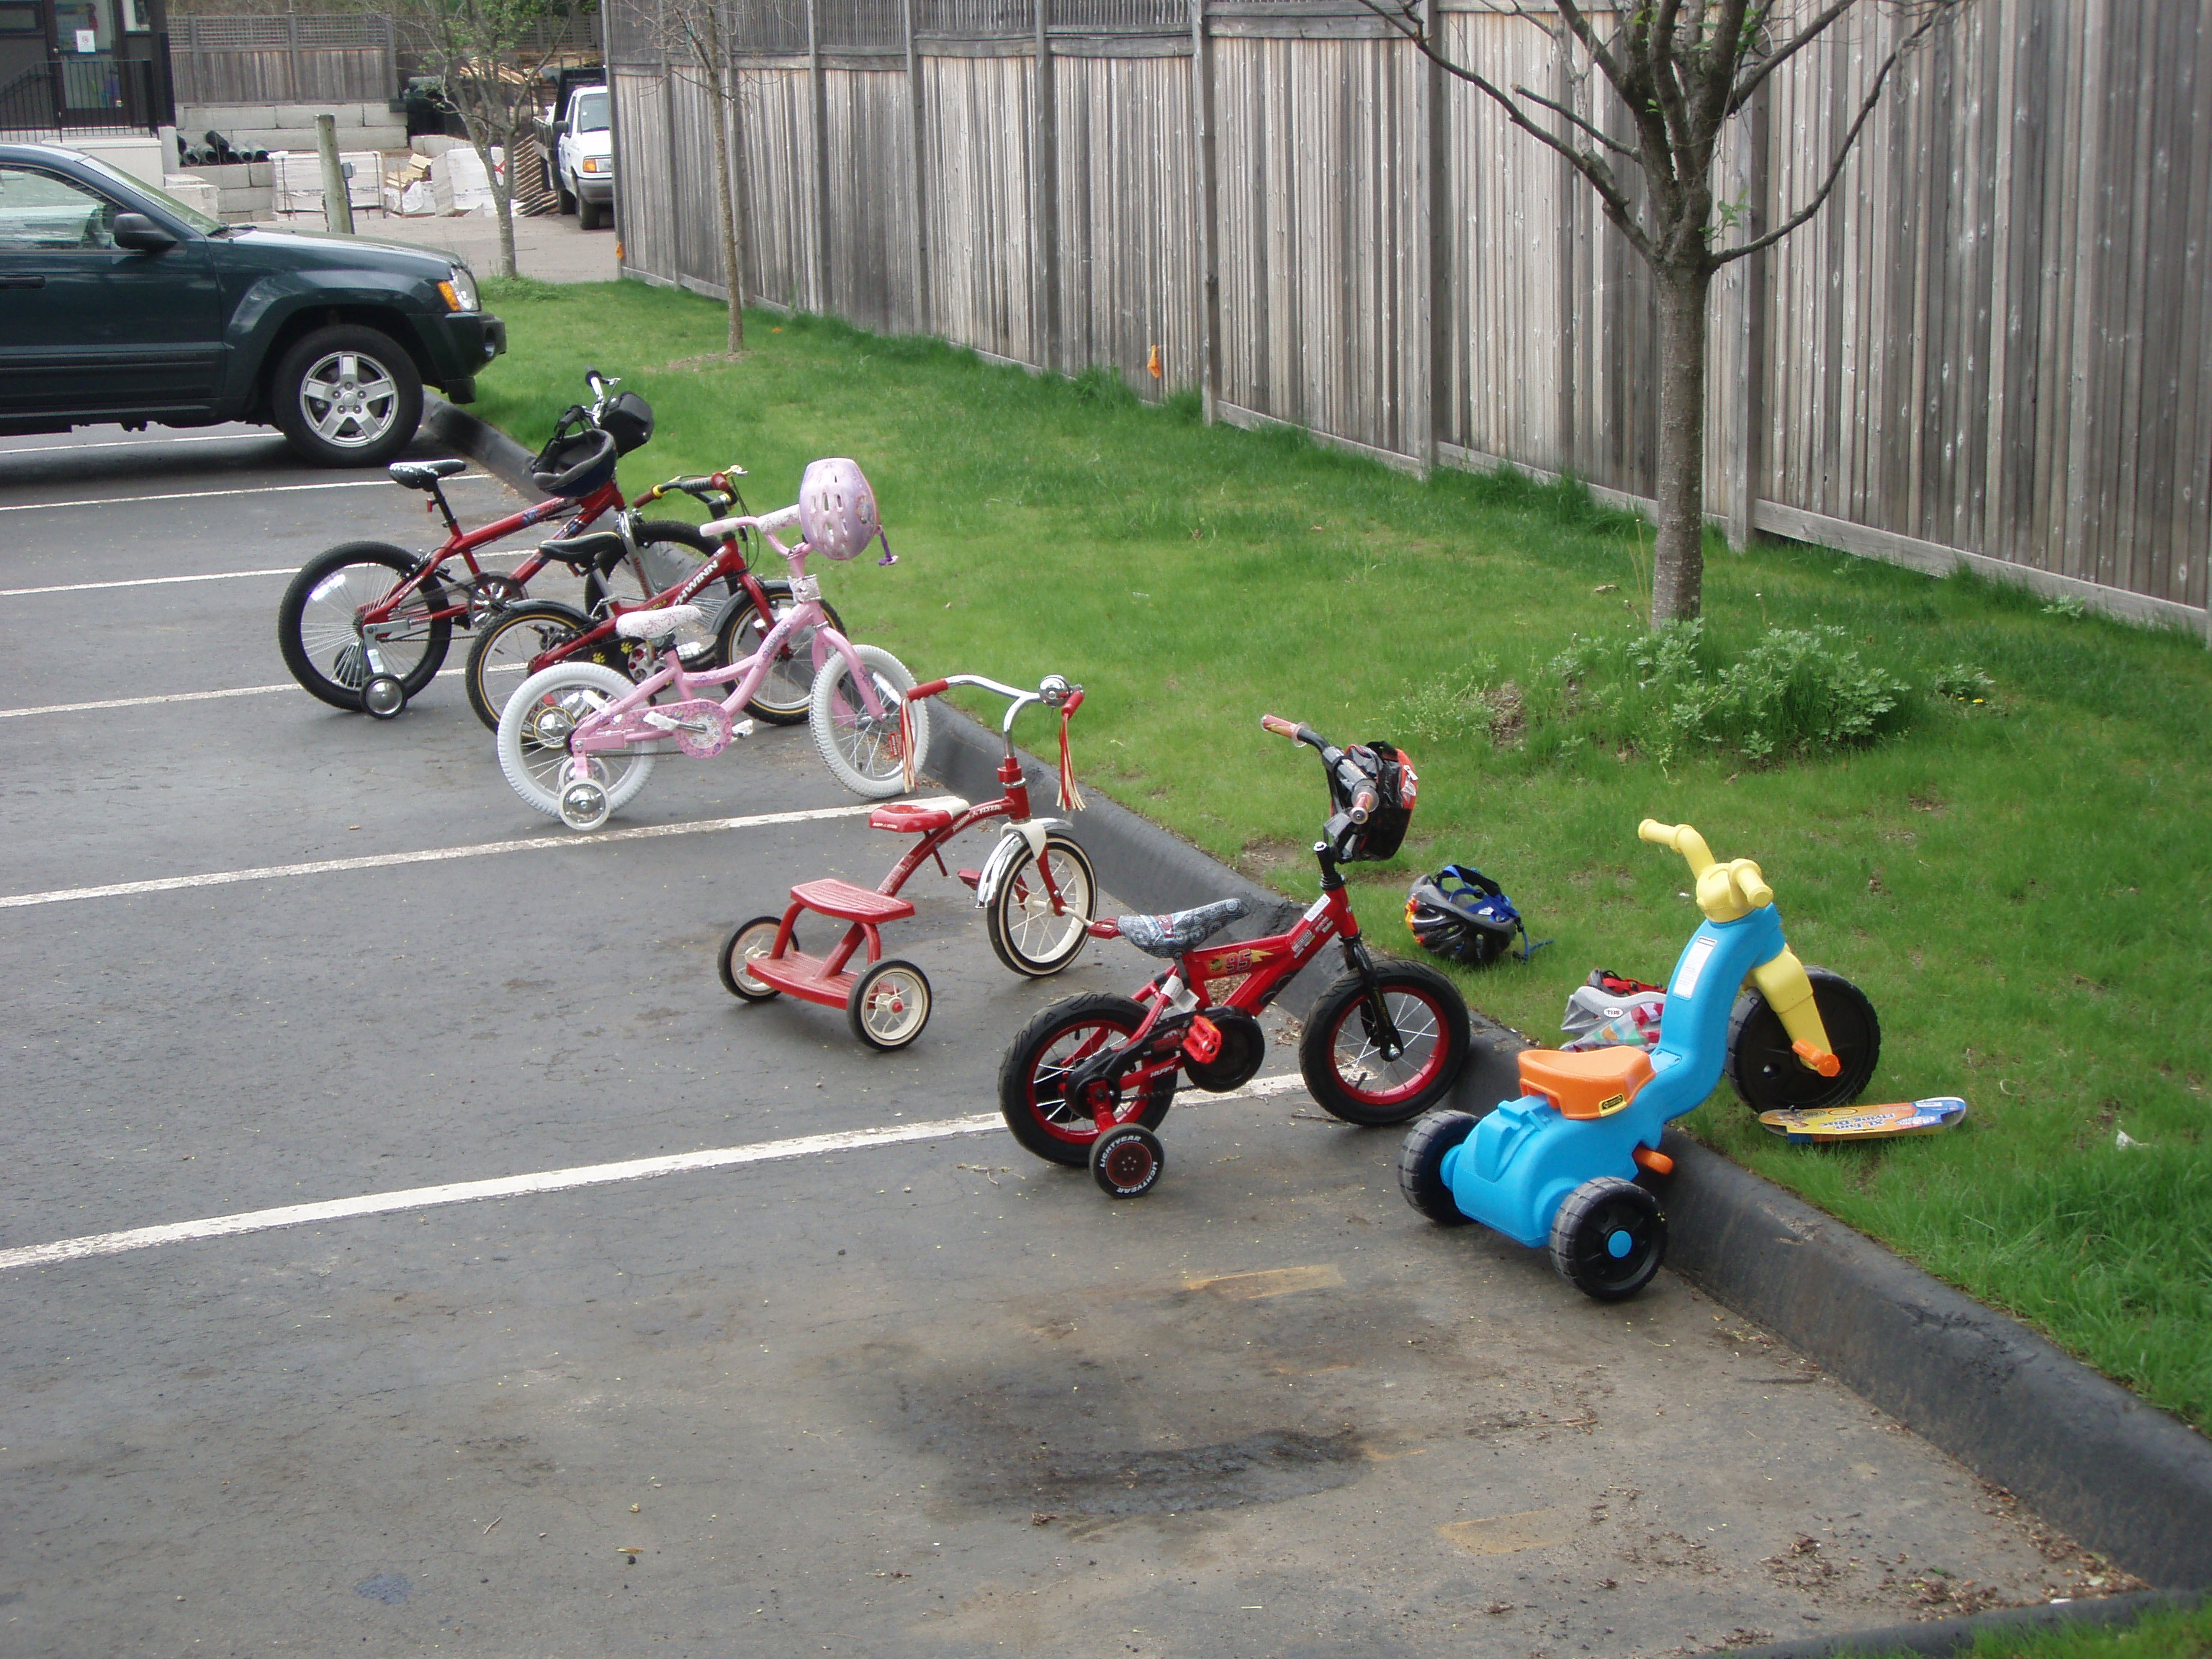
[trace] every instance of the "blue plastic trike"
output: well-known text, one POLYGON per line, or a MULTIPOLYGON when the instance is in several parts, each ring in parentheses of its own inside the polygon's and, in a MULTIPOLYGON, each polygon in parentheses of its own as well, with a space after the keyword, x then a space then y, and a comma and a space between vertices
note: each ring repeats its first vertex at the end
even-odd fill
POLYGON ((1589 1297, 1609 1302, 1633 1296, 1650 1282, 1665 1255, 1666 1222, 1656 1197, 1634 1180, 1640 1170, 1664 1175, 1673 1162, 1656 1150, 1664 1124, 1704 1102, 1723 1072, 1754 1109, 1838 1105, 1856 1099, 1873 1076, 1881 1036, 1873 1006, 1847 980, 1802 964, 1786 944, 1771 888, 1753 860, 1716 861, 1695 829, 1643 821, 1640 838, 1677 849, 1688 861, 1705 921, 1682 953, 1668 984, 1659 1043, 1571 1053, 1532 1048, 1518 1055, 1521 1095, 1479 1120, 1463 1112, 1433 1112, 1413 1127, 1400 1154, 1400 1185, 1414 1208, 1443 1225, 1477 1220, 1529 1248, 1548 1246, 1556 1269, 1589 1297))

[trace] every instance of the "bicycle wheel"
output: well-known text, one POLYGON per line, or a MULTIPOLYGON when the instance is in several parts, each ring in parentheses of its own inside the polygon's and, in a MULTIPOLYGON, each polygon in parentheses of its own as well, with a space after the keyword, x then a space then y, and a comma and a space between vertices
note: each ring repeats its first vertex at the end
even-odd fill
POLYGON ((808 720, 818 750, 831 774, 848 790, 866 799, 885 799, 904 789, 900 708, 907 707, 917 768, 928 751, 929 702, 904 704, 904 693, 915 684, 911 673, 890 653, 873 646, 858 645, 854 648, 872 680, 880 714, 870 714, 850 664, 838 653, 814 677, 808 720))
MULTIPOLYGON (((773 725, 796 725, 808 719, 814 670, 813 653, 817 626, 794 629, 786 639, 751 700, 744 705, 747 714, 773 725)), ((791 606, 790 584, 784 580, 761 581, 773 614, 764 618, 751 595, 740 585, 716 622, 716 665, 727 666, 757 653, 774 624, 791 606)), ((821 605, 830 629, 842 634, 843 623, 836 611, 824 601, 821 605)))
MULTIPOLYGON (((561 663, 530 677, 509 697, 498 723, 496 745, 501 770, 517 793, 532 807, 548 817, 558 817, 562 772, 568 761, 568 737, 584 718, 605 708, 634 689, 626 674, 599 664, 561 663)), ((620 751, 590 757, 590 775, 606 792, 608 811, 618 810, 638 793, 651 773, 654 756, 649 752, 620 751)))
MULTIPOLYGON (((368 677, 356 622, 361 609, 381 599, 422 562, 397 545, 358 541, 332 547, 308 562, 293 578, 280 602, 276 635, 284 663, 303 689, 329 705, 355 713, 362 710, 361 687, 368 677)), ((404 632, 379 644, 386 670, 398 678, 410 698, 428 684, 445 659, 451 639, 451 619, 433 617, 452 603, 437 575, 432 573, 395 612, 392 621, 405 624, 404 632)))
MULTIPOLYGON (((621 550, 604 556, 586 575, 584 610, 596 615, 604 601, 611 598, 627 605, 640 604, 682 582, 714 553, 720 544, 702 535, 696 526, 676 520, 641 521, 635 528, 635 554, 621 550)), ((741 592, 741 584, 732 576, 708 585, 696 599, 709 611, 724 594, 741 592)))
POLYGON ((1459 993, 1443 975, 1419 963, 1386 962, 1376 965, 1374 977, 1403 1047, 1394 1058, 1386 1058, 1374 1038, 1366 988, 1357 973, 1346 972, 1324 990, 1305 1020, 1299 1053, 1301 1072, 1313 1098, 1328 1112, 1351 1122, 1371 1127, 1397 1123, 1418 1115, 1449 1091, 1464 1065, 1472 1042, 1468 1013, 1459 993))
POLYGON ((1003 963, 1017 974, 1034 977, 1048 976, 1063 969, 1080 954, 1096 908, 1096 878, 1091 862, 1082 847, 1066 834, 1048 833, 1042 864, 1050 875, 1065 908, 1057 913, 1042 878, 1036 857, 1025 850, 994 897, 987 913, 987 927, 993 948, 1003 963))
MULTIPOLYGON (((1038 1014, 1018 1035, 1003 1059, 998 1079, 1001 1112, 1016 1139, 1035 1156, 1071 1168, 1087 1168, 1091 1145, 1099 1133, 1094 1112, 1066 1097, 1063 1080, 1072 1066, 1125 1041, 1143 1024, 1146 1011, 1133 1000, 1091 993, 1058 1001, 1038 1014)), ((1156 1129, 1172 1103, 1176 1074, 1169 1071, 1153 1081, 1132 1121, 1156 1129)), ((1127 1102, 1116 1099, 1117 1115, 1127 1102)))
MULTIPOLYGON (((471 706, 485 726, 495 732, 505 702, 531 672, 530 665, 538 655, 580 637, 592 626, 586 614, 562 603, 541 600, 524 604, 504 612, 477 635, 467 658, 464 683, 471 706)), ((611 653, 609 647, 596 648, 587 659, 619 668, 621 661, 608 662, 603 650, 611 653)))

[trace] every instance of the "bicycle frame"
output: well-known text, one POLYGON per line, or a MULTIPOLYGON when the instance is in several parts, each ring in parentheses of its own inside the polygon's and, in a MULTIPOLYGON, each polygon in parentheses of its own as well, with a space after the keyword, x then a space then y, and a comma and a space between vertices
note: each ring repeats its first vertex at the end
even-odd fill
MULTIPOLYGON (((777 619, 756 652, 726 667, 691 674, 675 649, 665 649, 663 665, 613 702, 580 720, 569 737, 570 774, 580 780, 589 775, 586 757, 675 737, 683 751, 704 758, 726 747, 741 710, 755 694, 789 637, 800 628, 812 629, 812 665, 817 675, 833 651, 842 656, 854 674, 869 717, 883 720, 891 716, 851 641, 830 624, 821 605, 819 583, 805 574, 805 544, 787 549, 769 526, 797 517, 794 507, 775 515, 715 522, 726 534, 722 550, 684 581, 646 605, 617 610, 588 634, 544 654, 546 660, 559 661, 615 630, 620 616, 631 611, 662 609, 696 591, 744 556, 735 539, 736 531, 748 527, 760 535, 789 564, 794 605, 777 619), (729 696, 719 702, 696 696, 697 691, 735 683, 729 696), (678 702, 656 708, 653 697, 672 684, 678 702)), ((740 564, 764 616, 769 611, 765 594, 740 564)))
MULTIPOLYGON (((611 481, 580 501, 555 496, 472 531, 463 532, 439 483, 433 486, 425 508, 441 513, 448 531, 447 539, 411 574, 404 577, 375 602, 362 608, 359 617, 363 631, 390 625, 393 615, 428 579, 457 557, 464 562, 474 582, 484 574, 475 556, 477 550, 566 512, 573 515, 561 530, 561 537, 575 536, 610 510, 622 510, 627 504, 617 485, 611 481)), ((443 609, 407 617, 404 625, 411 629, 435 621, 467 617, 471 605, 465 600, 443 609)), ((508 579, 525 585, 552 562, 534 550, 508 579)))

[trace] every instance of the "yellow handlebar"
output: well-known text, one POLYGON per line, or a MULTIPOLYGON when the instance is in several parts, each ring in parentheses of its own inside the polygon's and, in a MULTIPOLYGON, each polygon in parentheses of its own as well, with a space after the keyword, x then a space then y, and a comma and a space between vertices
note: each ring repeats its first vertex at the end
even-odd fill
POLYGON ((1638 838, 1647 842, 1673 848, 1684 856, 1695 882, 1696 901, 1705 915, 1716 923, 1729 922, 1773 902, 1774 895, 1755 861, 1740 859, 1723 865, 1714 859, 1702 835, 1690 825, 1667 825, 1648 818, 1638 824, 1638 838))

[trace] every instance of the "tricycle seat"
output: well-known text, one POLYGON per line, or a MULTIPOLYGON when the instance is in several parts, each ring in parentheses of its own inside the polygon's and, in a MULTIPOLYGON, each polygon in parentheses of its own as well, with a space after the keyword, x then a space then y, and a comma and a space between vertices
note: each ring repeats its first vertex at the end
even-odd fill
POLYGON ((1640 1046, 1620 1046, 1574 1053, 1542 1049, 1524 1050, 1517 1056, 1520 1085, 1525 1095, 1546 1097, 1565 1118, 1587 1120, 1601 1118, 1624 1109, 1655 1073, 1647 1050, 1640 1046))
POLYGON ((949 810, 901 802, 876 807, 870 813, 868 820, 870 827, 897 833, 930 834, 948 827, 953 820, 953 815, 949 810))
POLYGON ((884 895, 835 878, 826 878, 794 885, 791 890, 792 901, 816 912, 851 921, 873 925, 909 918, 915 914, 914 903, 903 898, 884 895))

